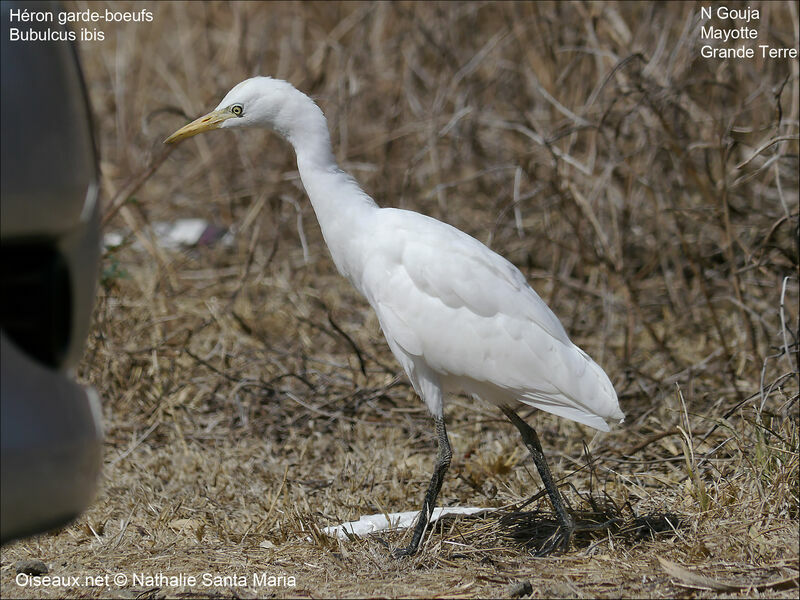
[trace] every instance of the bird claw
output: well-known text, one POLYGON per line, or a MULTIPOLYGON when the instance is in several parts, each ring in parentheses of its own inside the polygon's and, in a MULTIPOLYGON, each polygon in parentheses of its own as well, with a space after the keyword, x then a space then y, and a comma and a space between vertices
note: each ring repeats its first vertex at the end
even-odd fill
POLYGON ((572 536, 575 530, 574 526, 559 525, 555 529, 552 534, 542 545, 535 555, 539 557, 547 556, 555 552, 561 552, 565 553, 568 551, 572 536))
POLYGON ((392 551, 391 554, 394 559, 401 559, 409 557, 416 553, 416 549, 408 548, 399 548, 392 551))

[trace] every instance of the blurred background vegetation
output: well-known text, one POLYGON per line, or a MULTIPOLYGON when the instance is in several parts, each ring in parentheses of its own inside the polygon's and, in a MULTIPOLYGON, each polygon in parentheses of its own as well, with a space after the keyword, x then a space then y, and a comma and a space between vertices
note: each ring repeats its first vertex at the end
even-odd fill
MULTIPOLYGON (((747 401, 760 406, 765 397, 753 398, 765 385, 790 386, 770 412, 796 410, 798 250, 798 60, 711 60, 699 56, 700 5, 682 3, 321 3, 174 3, 150 5, 155 21, 108 31, 105 43, 85 43, 81 49, 101 137, 105 197, 114 198, 162 152, 160 140, 186 120, 208 111, 236 82, 259 73, 286 79, 315 98, 327 114, 338 160, 381 205, 410 208, 446 221, 476 236, 519 266, 564 322, 572 337, 607 369, 634 421, 665 402, 678 385, 691 391, 693 410, 726 413, 747 401)), ((136 193, 135 228, 158 221, 197 215, 236 232, 236 249, 213 259, 265 275, 278 268, 312 286, 319 273, 333 271, 299 181, 291 149, 272 134, 247 133, 209 136, 180 148, 136 193)), ((760 6, 759 42, 782 47, 797 45, 795 4, 767 3, 760 6)), ((255 307, 270 305, 269 288, 247 279, 237 287, 255 307)), ((330 304, 346 284, 331 279, 330 304)))

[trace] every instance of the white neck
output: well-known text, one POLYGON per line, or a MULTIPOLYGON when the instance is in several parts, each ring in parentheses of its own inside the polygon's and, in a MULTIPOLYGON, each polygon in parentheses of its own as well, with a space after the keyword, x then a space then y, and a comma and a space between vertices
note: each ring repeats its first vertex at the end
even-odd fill
POLYGON ((373 199, 364 192, 353 178, 339 168, 334 157, 326 121, 321 111, 312 100, 300 92, 300 97, 292 112, 284 122, 284 126, 275 128, 292 144, 296 153, 299 173, 318 220, 328 248, 339 271, 360 288, 360 277, 364 255, 357 250, 355 241, 361 233, 369 235, 369 219, 378 208, 373 199))

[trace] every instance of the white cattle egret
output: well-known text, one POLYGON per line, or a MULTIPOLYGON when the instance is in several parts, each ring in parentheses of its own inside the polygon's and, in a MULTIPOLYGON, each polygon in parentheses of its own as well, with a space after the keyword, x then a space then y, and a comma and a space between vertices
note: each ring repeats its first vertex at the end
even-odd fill
POLYGON ((443 404, 446 392, 461 391, 497 405, 519 431, 535 463, 558 516, 562 540, 567 544, 574 526, 548 468, 536 432, 513 411, 523 404, 608 432, 607 420, 624 420, 614 388, 604 370, 570 340, 559 320, 511 263, 474 238, 449 225, 419 213, 392 208, 379 208, 350 175, 340 169, 335 160, 325 117, 314 101, 285 81, 257 76, 236 85, 213 111, 176 131, 164 143, 171 143, 214 129, 264 127, 276 131, 294 147, 300 177, 309 197, 335 265, 373 307, 390 348, 434 418, 439 449, 435 467, 410 544, 395 554, 401 556, 415 553, 429 521, 452 455, 444 421, 443 404))

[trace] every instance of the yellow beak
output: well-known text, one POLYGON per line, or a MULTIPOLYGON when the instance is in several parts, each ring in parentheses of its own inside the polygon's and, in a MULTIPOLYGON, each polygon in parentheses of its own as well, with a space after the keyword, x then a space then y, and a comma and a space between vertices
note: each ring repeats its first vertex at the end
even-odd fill
POLYGON ((235 116, 233 113, 226 109, 212 111, 181 128, 168 137, 164 142, 166 144, 172 144, 184 139, 201 133, 219 128, 222 122, 235 116))

